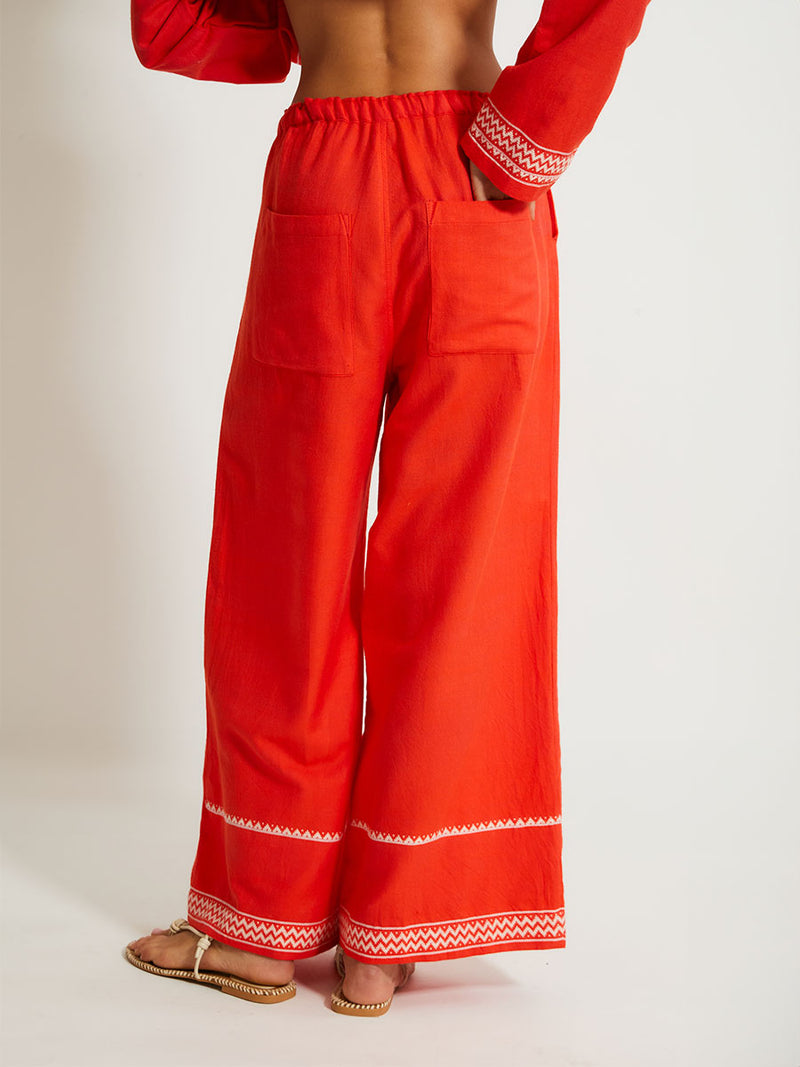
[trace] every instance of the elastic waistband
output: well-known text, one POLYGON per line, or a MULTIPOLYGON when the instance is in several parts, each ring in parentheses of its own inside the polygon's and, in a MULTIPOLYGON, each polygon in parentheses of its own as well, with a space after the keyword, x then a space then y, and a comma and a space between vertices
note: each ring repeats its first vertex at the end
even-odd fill
POLYGON ((277 133, 290 126, 313 122, 341 122, 362 123, 388 121, 417 116, 447 113, 477 112, 488 94, 488 90, 432 89, 380 96, 322 97, 308 97, 290 105, 283 112, 278 124, 277 133))

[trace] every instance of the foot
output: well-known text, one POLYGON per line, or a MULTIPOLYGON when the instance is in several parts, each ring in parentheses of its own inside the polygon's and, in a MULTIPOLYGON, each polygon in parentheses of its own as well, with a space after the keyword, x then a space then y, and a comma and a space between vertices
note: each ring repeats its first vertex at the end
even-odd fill
POLYGON ((402 980, 404 972, 401 964, 368 964, 343 953, 345 968, 345 975, 342 991, 345 998, 356 1003, 369 1004, 382 1002, 388 999, 402 980))
MULTIPOLYGON (((202 955, 199 966, 201 971, 223 972, 257 984, 280 985, 287 983, 294 977, 294 961, 267 957, 214 940, 210 946, 202 955)), ((198 937, 186 929, 174 935, 156 927, 151 934, 132 941, 126 946, 143 961, 169 968, 192 970, 198 937)))

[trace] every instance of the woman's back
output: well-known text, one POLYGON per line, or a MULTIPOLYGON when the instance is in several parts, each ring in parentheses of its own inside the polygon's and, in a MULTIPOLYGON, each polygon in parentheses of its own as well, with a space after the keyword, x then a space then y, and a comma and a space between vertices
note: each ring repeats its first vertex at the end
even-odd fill
POLYGON ((490 90, 501 68, 492 50, 496 0, 439 0, 421 5, 417 0, 285 0, 302 58, 302 73, 293 102, 308 96, 382 95, 437 88, 490 90))

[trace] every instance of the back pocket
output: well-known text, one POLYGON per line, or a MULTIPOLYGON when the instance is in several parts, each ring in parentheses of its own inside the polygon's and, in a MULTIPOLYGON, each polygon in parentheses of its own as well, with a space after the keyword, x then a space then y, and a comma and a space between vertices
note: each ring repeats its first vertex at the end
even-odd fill
POLYGON ((262 203, 254 243, 241 326, 243 345, 257 362, 327 375, 352 375, 354 370, 353 290, 351 261, 353 215, 348 213, 306 214, 279 213, 262 203))
POLYGON ((428 331, 428 352, 434 356, 462 353, 503 354, 536 352, 541 344, 546 306, 547 269, 542 256, 539 221, 531 217, 529 202, 512 199, 426 201, 430 271, 430 313, 428 331))

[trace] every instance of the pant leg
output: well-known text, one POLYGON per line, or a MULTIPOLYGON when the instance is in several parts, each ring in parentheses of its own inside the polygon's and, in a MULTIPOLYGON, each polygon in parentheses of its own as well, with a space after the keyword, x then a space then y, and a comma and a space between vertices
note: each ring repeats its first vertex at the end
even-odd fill
POLYGON ((189 920, 219 940, 270 956, 295 959, 320 953, 337 942, 338 885, 349 798, 362 729, 363 673, 360 621, 369 479, 378 437, 388 350, 387 288, 377 250, 383 243, 382 184, 374 168, 376 127, 346 122, 333 125, 282 122, 268 158, 246 295, 222 413, 205 614, 207 725, 201 822, 188 899, 189 920))
POLYGON ((560 758, 556 679, 556 520, 559 369, 556 229, 550 194, 538 200, 534 219, 519 201, 473 202, 465 162, 455 147, 469 116, 452 115, 398 125, 388 150, 390 182, 395 181, 391 223, 396 238, 393 381, 380 447, 378 513, 368 537, 362 628, 367 673, 366 720, 345 844, 339 919, 340 941, 349 954, 370 962, 451 958, 488 952, 565 946, 561 848, 560 758))

